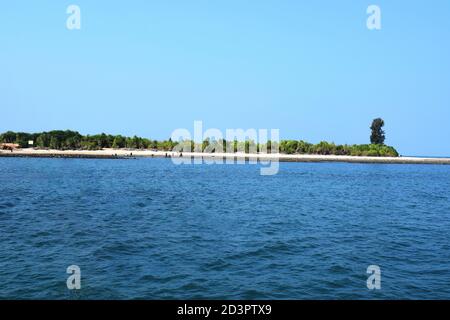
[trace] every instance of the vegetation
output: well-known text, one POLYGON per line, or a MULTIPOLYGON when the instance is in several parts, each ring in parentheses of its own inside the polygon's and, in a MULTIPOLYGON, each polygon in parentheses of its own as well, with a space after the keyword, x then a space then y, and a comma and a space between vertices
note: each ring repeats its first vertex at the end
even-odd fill
POLYGON ((380 156, 397 157, 398 153, 393 147, 384 145, 374 144, 350 145, 337 145, 323 141, 317 144, 311 144, 303 141, 287 140, 282 140, 280 143, 280 152, 288 154, 307 154, 330 155, 339 155, 362 156, 380 156))
POLYGON ((384 125, 384 120, 380 118, 376 118, 378 119, 374 119, 370 128, 371 130, 371 136, 370 138, 371 144, 382 145, 384 144, 385 138, 385 132, 381 129, 384 125))
POLYGON ((133 137, 126 137, 119 135, 108 135, 103 133, 96 135, 88 135, 84 136, 77 132, 68 130, 64 131, 58 130, 33 134, 20 132, 13 132, 9 131, 0 135, 0 142, 9 143, 17 143, 23 148, 29 147, 28 141, 33 141, 33 147, 45 149, 70 150, 99 150, 105 148, 116 148, 145 149, 172 150, 175 145, 171 140, 165 141, 161 141, 151 140, 135 136, 133 137))
MULTIPOLYGON (((269 152, 278 147, 280 153, 289 154, 345 155, 358 156, 384 156, 397 157, 398 153, 393 147, 387 146, 381 143, 376 143, 361 145, 337 145, 323 141, 317 144, 313 144, 300 140, 281 140, 277 147, 277 142, 269 141, 265 144, 260 144, 253 141, 228 141, 224 140, 218 141, 207 139, 200 143, 195 143, 192 141, 174 142, 171 140, 159 141, 138 137, 127 137, 119 135, 108 135, 103 133, 96 135, 88 135, 84 136, 75 131, 66 130, 68 131, 52 131, 39 133, 7 132, 0 135, 0 142, 5 143, 17 143, 23 148, 29 147, 28 143, 31 139, 34 142, 33 147, 42 149, 75 150, 98 150, 104 148, 150 149, 164 151, 171 151, 174 147, 180 143, 186 144, 184 150, 214 152, 224 150, 231 152, 235 152, 240 151, 248 153, 261 152, 269 152)), ((381 130, 383 138, 384 142, 384 132, 381 130)), ((376 142, 380 142, 379 138, 376 142)))

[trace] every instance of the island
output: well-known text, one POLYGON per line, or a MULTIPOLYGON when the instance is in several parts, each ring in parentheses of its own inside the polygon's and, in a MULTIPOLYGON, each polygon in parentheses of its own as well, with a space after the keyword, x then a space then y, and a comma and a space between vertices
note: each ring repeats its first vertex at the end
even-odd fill
POLYGON ((136 136, 130 137, 102 133, 94 135, 83 135, 76 131, 68 130, 59 130, 37 133, 14 132, 10 131, 0 134, 0 157, 33 157, 76 158, 100 158, 117 159, 141 157, 190 157, 250 159, 276 161, 321 162, 387 163, 436 164, 450 164, 450 158, 401 157, 395 148, 384 144, 385 134, 382 129, 384 122, 381 118, 373 119, 371 129, 370 144, 339 145, 324 141, 314 144, 299 140, 268 141, 264 143, 257 143, 253 141, 228 141, 224 139, 217 141, 206 138, 203 142, 185 141, 172 141, 171 139, 160 141, 136 136), (178 150, 183 143, 182 151, 178 150))

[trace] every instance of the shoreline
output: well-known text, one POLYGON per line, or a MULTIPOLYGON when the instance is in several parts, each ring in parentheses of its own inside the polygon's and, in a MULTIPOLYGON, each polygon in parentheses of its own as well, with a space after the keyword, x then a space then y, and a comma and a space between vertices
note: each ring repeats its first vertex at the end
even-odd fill
MULTIPOLYGON (((405 157, 379 157, 357 156, 321 155, 279 154, 263 154, 225 153, 207 153, 186 152, 182 153, 182 158, 202 158, 211 160, 220 158, 225 159, 270 161, 291 162, 337 162, 360 163, 408 164, 433 164, 450 165, 450 158, 405 157)), ((1 150, 0 157, 24 157, 47 158, 74 158, 97 159, 131 159, 140 157, 155 158, 162 158, 181 157, 180 152, 164 151, 140 150, 110 149, 96 150, 91 151, 87 150, 37 150, 29 148, 27 149, 17 149, 12 152, 1 150)))

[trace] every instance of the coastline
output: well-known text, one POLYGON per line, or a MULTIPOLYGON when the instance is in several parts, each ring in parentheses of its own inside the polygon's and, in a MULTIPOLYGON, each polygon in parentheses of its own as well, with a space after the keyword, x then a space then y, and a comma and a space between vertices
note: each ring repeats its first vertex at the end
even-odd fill
POLYGON ((379 157, 357 156, 323 155, 278 154, 269 154, 219 153, 207 153, 185 152, 181 154, 177 152, 166 151, 138 150, 112 149, 94 150, 37 150, 29 148, 27 149, 17 149, 12 152, 1 150, 0 157, 25 157, 48 158, 75 158, 98 159, 130 159, 140 157, 156 157, 160 158, 173 157, 201 157, 207 159, 228 158, 226 159, 271 161, 290 162, 338 162, 361 163, 407 164, 433 164, 450 165, 450 158, 409 157, 379 157))

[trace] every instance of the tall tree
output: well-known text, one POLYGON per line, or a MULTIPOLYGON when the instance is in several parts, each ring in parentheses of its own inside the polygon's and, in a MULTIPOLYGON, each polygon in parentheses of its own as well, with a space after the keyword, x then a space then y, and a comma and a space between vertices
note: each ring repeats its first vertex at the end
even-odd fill
POLYGON ((383 145, 385 140, 385 132, 381 129, 384 125, 384 120, 380 118, 375 118, 377 119, 374 119, 370 128, 371 130, 370 142, 373 144, 383 145))

